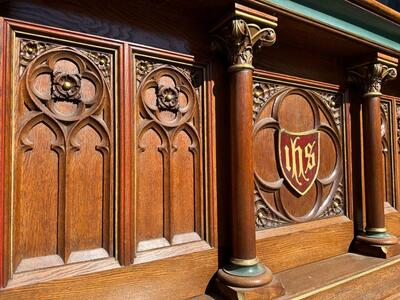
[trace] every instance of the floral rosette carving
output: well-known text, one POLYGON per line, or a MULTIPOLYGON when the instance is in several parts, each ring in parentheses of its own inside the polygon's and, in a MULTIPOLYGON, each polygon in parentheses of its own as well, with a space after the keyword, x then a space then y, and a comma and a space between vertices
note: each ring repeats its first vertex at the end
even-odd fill
POLYGON ((160 110, 169 110, 174 112, 178 111, 180 106, 179 103, 179 94, 180 92, 179 87, 166 87, 162 85, 158 86, 157 87, 157 106, 158 106, 160 110))
POLYGON ((27 105, 33 110, 40 110, 51 117, 61 121, 73 122, 84 118, 92 114, 98 113, 102 108, 102 101, 104 94, 108 92, 103 77, 99 70, 92 61, 78 51, 64 47, 58 47, 43 53, 32 61, 27 67, 25 75, 25 89, 23 90, 27 95, 27 105), (69 61, 73 65, 75 70, 61 72, 57 70, 57 66, 60 61, 69 61), (94 90, 93 95, 89 98, 82 96, 82 86, 85 81, 87 85, 92 85, 94 90), (48 90, 40 90, 37 83, 40 78, 46 78, 46 76, 51 78, 51 82, 48 86, 48 90), (61 102, 73 104, 68 111, 58 109, 61 102))
POLYGON ((170 127, 176 127, 188 121, 193 115, 197 100, 194 88, 185 75, 175 68, 170 66, 165 65, 157 68, 150 72, 143 80, 140 86, 138 95, 140 96, 142 110, 152 119, 163 126, 170 127))
POLYGON ((80 102, 81 94, 80 95, 81 83, 81 76, 78 74, 68 74, 64 72, 56 72, 53 74, 52 97, 54 99, 60 99, 67 100, 75 102, 80 102))
POLYGON ((25 66, 39 55, 45 51, 48 47, 45 43, 36 41, 22 41, 20 45, 20 60, 21 64, 25 66))

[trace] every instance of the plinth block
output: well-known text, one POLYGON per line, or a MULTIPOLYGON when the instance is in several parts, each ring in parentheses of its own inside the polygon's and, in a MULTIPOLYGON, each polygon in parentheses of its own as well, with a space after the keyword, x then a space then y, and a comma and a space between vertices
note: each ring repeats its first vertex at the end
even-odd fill
POLYGON ((387 244, 383 243, 378 243, 374 240, 368 239, 368 237, 362 236, 357 236, 352 248, 353 252, 360 254, 365 255, 386 259, 400 254, 400 243, 398 242, 394 244, 390 244, 388 240, 387 244))
POLYGON ((273 299, 284 295, 285 291, 283 286, 280 280, 274 277, 270 283, 266 285, 260 287, 252 288, 241 288, 230 286, 226 284, 219 279, 216 279, 216 285, 217 293, 225 299, 232 300, 257 300, 261 299, 266 300, 273 299))

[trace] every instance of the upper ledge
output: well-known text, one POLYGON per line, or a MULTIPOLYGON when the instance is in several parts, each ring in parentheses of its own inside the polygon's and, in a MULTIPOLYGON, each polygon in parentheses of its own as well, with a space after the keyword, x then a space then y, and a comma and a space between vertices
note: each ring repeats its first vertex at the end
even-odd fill
POLYGON ((384 47, 398 53, 400 52, 400 24, 372 12, 346 0, 332 0, 328 1, 312 0, 250 0, 249 2, 255 2, 267 4, 290 13, 336 29, 343 32, 384 47))

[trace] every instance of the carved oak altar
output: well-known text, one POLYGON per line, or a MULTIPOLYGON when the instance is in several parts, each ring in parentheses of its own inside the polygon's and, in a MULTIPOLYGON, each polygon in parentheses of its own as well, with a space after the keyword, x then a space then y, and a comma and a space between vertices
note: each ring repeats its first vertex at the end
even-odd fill
MULTIPOLYGON (((390 297, 400 286, 396 273, 400 268, 400 212, 400 93, 397 73, 399 52, 383 43, 349 32, 287 8, 279 0, 153 1, 77 1, 4 0, 0 5, 0 299, 209 299, 270 299, 315 298, 378 299, 390 297)), ((334 1, 331 11, 344 5, 343 16, 354 12, 375 20, 381 30, 400 22, 400 18, 385 10, 382 16, 376 2, 334 1)), ((311 5, 325 7, 326 3, 311 1, 290 1, 301 6, 311 5)))

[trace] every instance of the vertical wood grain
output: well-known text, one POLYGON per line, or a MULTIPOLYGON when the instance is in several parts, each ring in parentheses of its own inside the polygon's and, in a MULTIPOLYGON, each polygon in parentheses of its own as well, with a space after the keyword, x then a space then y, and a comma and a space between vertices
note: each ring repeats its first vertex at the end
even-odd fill
POLYGON ((69 250, 74 251, 99 248, 103 247, 102 242, 103 238, 102 233, 107 228, 103 228, 103 216, 106 212, 103 211, 103 199, 106 200, 103 189, 103 181, 105 180, 103 172, 103 155, 95 148, 100 144, 101 138, 91 126, 87 125, 80 130, 76 136, 76 142, 81 145, 78 151, 71 152, 69 163, 67 167, 68 196, 66 205, 68 209, 67 221, 69 232, 69 250))
POLYGON ((190 150, 190 147, 192 143, 190 136, 184 131, 180 131, 178 135, 176 136, 174 145, 177 150, 172 155, 172 161, 171 165, 173 182, 172 185, 172 197, 171 206, 172 210, 171 214, 172 224, 172 231, 173 235, 182 233, 195 232, 195 187, 194 183, 196 176, 194 168, 194 157, 190 150))
POLYGON ((137 223, 137 242, 145 240, 160 238, 164 237, 164 202, 163 204, 165 190, 164 189, 164 177, 169 175, 164 173, 168 171, 164 169, 164 163, 166 159, 163 154, 158 148, 163 144, 159 134, 153 128, 145 133, 139 142, 144 149, 138 153, 138 168, 140 172, 138 175, 138 198, 136 207, 137 223))
POLYGON ((5 254, 4 247, 5 249, 4 236, 4 229, 5 213, 4 209, 5 183, 4 173, 5 165, 5 145, 4 141, 5 129, 5 99, 6 81, 5 77, 6 55, 6 28, 4 25, 4 19, 0 17, 0 287, 5 286, 6 275, 5 260, 5 254))
POLYGON ((39 123, 29 131, 29 138, 32 143, 32 149, 19 153, 17 161, 20 165, 20 170, 17 174, 19 178, 16 200, 14 204, 14 218, 19 221, 14 223, 15 245, 14 268, 18 266, 22 259, 46 256, 57 254, 57 248, 58 232, 57 228, 58 222, 58 188, 58 171, 59 159, 58 154, 51 149, 51 144, 55 136, 47 124, 39 123))

